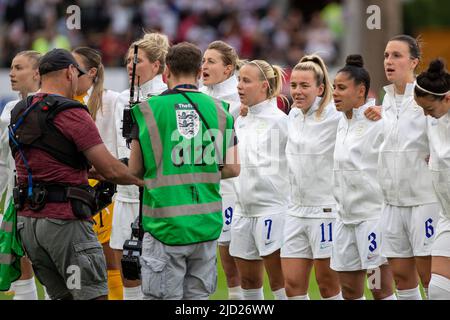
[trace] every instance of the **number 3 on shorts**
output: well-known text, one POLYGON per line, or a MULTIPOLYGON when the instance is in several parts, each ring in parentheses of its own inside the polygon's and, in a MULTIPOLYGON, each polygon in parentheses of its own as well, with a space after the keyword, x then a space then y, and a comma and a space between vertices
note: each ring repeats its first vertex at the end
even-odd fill
POLYGON ((377 238, 375 233, 373 232, 368 236, 368 240, 370 244, 369 247, 370 252, 374 252, 375 251, 377 247, 377 243, 376 240, 377 238))
POLYGON ((270 238, 271 229, 272 225, 272 221, 271 219, 267 219, 264 221, 265 227, 268 227, 267 234, 267 240, 271 239, 270 238))

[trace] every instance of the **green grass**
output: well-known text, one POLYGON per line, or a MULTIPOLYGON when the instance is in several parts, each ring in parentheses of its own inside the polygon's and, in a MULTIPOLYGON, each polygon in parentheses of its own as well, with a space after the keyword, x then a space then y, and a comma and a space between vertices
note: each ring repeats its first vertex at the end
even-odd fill
MULTIPOLYGON (((218 253, 218 262, 219 266, 218 271, 218 284, 216 292, 209 298, 212 300, 222 300, 227 299, 227 291, 225 275, 222 268, 220 264, 220 257, 218 253)), ((313 268, 310 276, 310 280, 308 293, 311 300, 321 300, 319 289, 315 277, 314 268, 313 268)), ((273 300, 274 298, 269 285, 267 274, 265 274, 264 279, 264 285, 263 285, 265 300, 273 300)), ((372 294, 366 285, 365 294, 367 299, 373 299, 372 294)))
MULTIPOLYGON (((220 265, 220 258, 218 253, 218 265, 219 263, 218 272, 218 283, 216 292, 209 298, 212 300, 227 300, 227 292, 226 281, 224 273, 222 268, 220 265)), ((315 279, 314 268, 313 270, 310 279, 309 295, 312 300, 320 300, 320 295, 319 290, 315 279)), ((269 300, 273 300, 273 295, 270 288, 268 280, 267 275, 265 275, 264 280, 264 291, 265 299, 269 300)), ((44 293, 42 287, 36 279, 38 291, 38 296, 40 300, 44 300, 44 293)), ((0 300, 10 300, 14 297, 11 295, 7 295, 0 291, 0 300)), ((372 295, 370 291, 366 288, 365 294, 367 299, 372 299, 372 295)))
MULTIPOLYGON (((218 283, 216 292, 209 298, 212 300, 223 300, 227 299, 227 290, 225 276, 222 268, 220 262, 220 257, 217 251, 218 263, 218 283)), ((320 295, 317 283, 315 279, 314 269, 313 268, 310 278, 309 295, 312 300, 320 300, 320 295)), ((269 300, 273 300, 273 295, 270 288, 267 276, 265 273, 264 280, 264 291, 265 299, 269 300)), ((44 293, 42 287, 38 281, 36 280, 38 291, 38 296, 40 300, 44 300, 44 293)), ((0 300, 9 300, 13 298, 13 295, 8 295, 3 292, 0 292, 0 300)), ((370 291, 366 285, 365 294, 367 299, 373 299, 372 295, 370 291)), ((5 200, 3 196, 0 199, 0 214, 2 211, 3 205, 5 200)))

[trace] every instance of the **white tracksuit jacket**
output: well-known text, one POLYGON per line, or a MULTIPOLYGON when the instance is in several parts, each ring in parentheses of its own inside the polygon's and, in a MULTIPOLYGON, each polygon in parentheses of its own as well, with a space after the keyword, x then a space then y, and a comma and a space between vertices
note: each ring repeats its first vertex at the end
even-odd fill
MULTIPOLYGON (((130 150, 127 146, 125 140, 122 136, 122 128, 123 110, 129 103, 130 93, 128 89, 120 93, 116 104, 115 113, 115 120, 117 139, 117 154, 118 158, 130 158, 130 150)), ((141 85, 139 92, 141 102, 147 99, 151 96, 158 95, 167 90, 167 85, 163 82, 162 75, 157 75, 151 80, 141 85)), ((119 201, 131 203, 139 203, 139 189, 137 186, 129 185, 128 186, 118 185, 117 188, 116 201, 119 201)), ((135 97, 137 97, 137 87, 135 90, 135 97)))
MULTIPOLYGON (((236 76, 234 75, 229 78, 221 83, 210 86, 204 86, 200 88, 200 91, 210 96, 224 101, 230 104, 229 111, 232 115, 235 120, 239 115, 240 107, 241 102, 237 90, 237 86, 238 82, 236 76)), ((234 188, 235 182, 234 183, 235 178, 229 179, 221 180, 220 186, 222 195, 235 195, 236 192, 234 188)))
POLYGON ((383 202, 383 198, 382 191, 377 179, 379 148, 383 141, 384 119, 376 122, 367 119, 364 115, 364 112, 368 107, 376 105, 374 100, 369 100, 367 103, 359 108, 353 109, 353 117, 349 121, 344 114, 339 123, 334 154, 334 194, 338 203, 339 208, 338 213, 338 219, 345 224, 356 224, 373 219, 378 219, 381 214, 383 202))
POLYGON ((430 160, 430 167, 433 179, 433 182, 437 196, 442 207, 442 214, 448 219, 450 219, 450 112, 438 119, 428 117, 428 137, 429 135, 431 153, 430 160))
POLYGON ((300 108, 291 108, 288 119, 288 140, 286 148, 286 155, 289 167, 289 175, 291 191, 290 195, 289 214, 300 217, 325 218, 335 218, 336 208, 336 201, 333 195, 333 158, 338 124, 343 115, 336 110, 333 102, 326 106, 319 120, 316 113, 322 100, 318 97, 305 115, 300 108))
POLYGON ((385 87, 386 94, 383 103, 383 119, 385 119, 385 140, 380 150, 379 169, 379 179, 386 203, 395 206, 415 206, 438 202, 432 186, 432 179, 426 159, 430 153, 427 132, 427 118, 424 114, 423 109, 414 101, 414 84, 408 84, 404 95, 403 102, 400 108, 396 108, 393 84, 385 87))
MULTIPOLYGON (((113 125, 115 122, 115 110, 120 93, 110 90, 106 89, 103 91, 102 102, 102 108, 97 111, 95 123, 98 129, 103 142, 112 155, 117 158, 117 129, 115 125, 113 125)), ((83 99, 85 104, 87 105, 89 98, 92 93, 92 86, 88 91, 87 95, 83 99)))
POLYGON ((285 151, 287 140, 287 117, 271 100, 266 100, 249 108, 247 116, 238 118, 235 125, 236 133, 239 140, 238 146, 241 165, 240 175, 236 178, 236 189, 238 199, 236 205, 236 215, 254 217, 283 213, 287 211, 289 196, 289 188, 288 169, 285 151))

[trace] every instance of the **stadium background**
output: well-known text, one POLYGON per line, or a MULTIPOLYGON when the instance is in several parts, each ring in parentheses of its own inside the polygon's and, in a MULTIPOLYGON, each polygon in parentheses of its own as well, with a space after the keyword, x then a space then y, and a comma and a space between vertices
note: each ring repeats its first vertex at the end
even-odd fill
MULTIPOLYGON (((124 56, 130 44, 146 31, 160 31, 168 35, 172 43, 188 41, 198 44, 203 51, 212 40, 222 39, 236 48, 241 58, 246 59, 262 58, 286 68, 289 82, 289 70, 304 54, 319 53, 329 66, 332 76, 348 54, 362 53, 373 82, 371 95, 381 101, 382 89, 386 82, 382 65, 385 44, 394 34, 405 33, 421 38, 424 56, 419 71, 426 66, 431 59, 440 56, 450 62, 450 0, 331 0, 210 0, 206 1, 190 0, 82 0, 76 1, 54 0, 0 0, 0 112, 7 102, 18 97, 10 90, 9 67, 12 59, 18 51, 33 49, 44 53, 54 47, 70 49, 79 46, 87 46, 100 50, 106 69, 105 87, 119 92, 128 87, 124 56), (73 12, 66 12, 70 5, 77 5, 80 9, 80 29, 68 30, 67 22, 73 12), (367 9, 374 4, 380 9, 380 28, 370 29, 366 22, 377 13, 367 9)), ((212 299, 226 299, 226 286, 223 272, 220 267, 218 288, 212 299)), ((312 299, 320 299, 313 273, 311 277, 310 295, 312 299)), ((266 298, 273 298, 266 278, 264 286, 266 298)), ((9 295, 0 292, 0 299, 11 299, 9 295)), ((284 94, 288 94, 289 86, 285 86, 284 94)), ((42 291, 39 286, 39 296, 42 300, 42 291)), ((3 201, 0 201, 0 212, 3 208, 3 201)), ((370 292, 366 290, 367 297, 371 298, 370 292)))

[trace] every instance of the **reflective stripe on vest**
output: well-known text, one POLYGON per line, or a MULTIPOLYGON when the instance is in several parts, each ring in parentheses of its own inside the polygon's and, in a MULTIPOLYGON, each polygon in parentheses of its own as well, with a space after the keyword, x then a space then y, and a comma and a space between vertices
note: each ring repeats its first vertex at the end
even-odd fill
POLYGON ((12 222, 3 220, 1 225, 0 227, 0 231, 8 232, 9 233, 13 231, 13 224, 12 222))
POLYGON ((201 214, 205 214, 218 211, 221 211, 222 205, 222 201, 216 202, 200 204, 175 206, 158 208, 152 208, 148 206, 143 205, 143 215, 147 217, 156 218, 167 218, 172 217, 194 215, 201 214))
POLYGON ((180 185, 186 184, 205 183, 216 183, 218 178, 220 180, 220 172, 216 173, 191 173, 176 175, 168 175, 164 176, 164 175, 159 176, 155 179, 145 179, 145 183, 146 187, 151 189, 161 187, 180 185))
POLYGON ((0 291, 4 291, 9 290, 11 283, 20 278, 21 274, 20 263, 20 259, 24 254, 20 240, 18 236, 16 228, 17 216, 12 199, 9 199, 7 208, 3 216, 3 219, 0 228, 0 291))
POLYGON ((0 253, 0 264, 3 264, 7 265, 12 263, 15 259, 11 254, 0 253))

